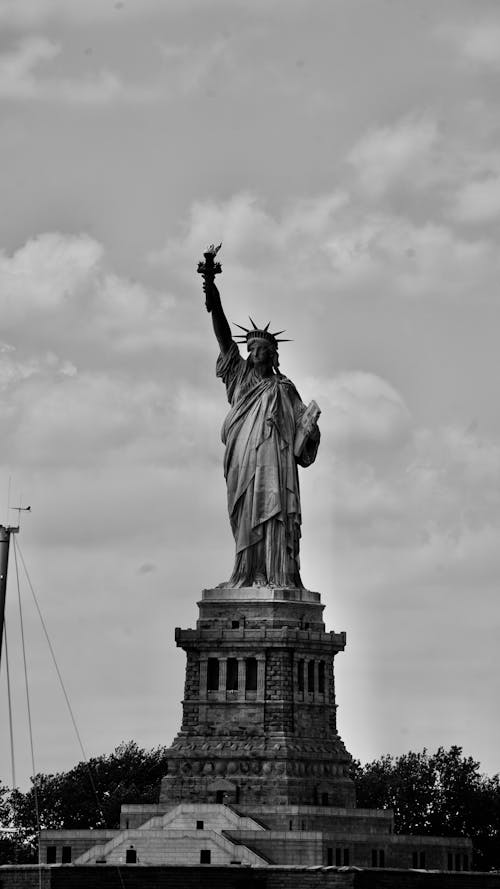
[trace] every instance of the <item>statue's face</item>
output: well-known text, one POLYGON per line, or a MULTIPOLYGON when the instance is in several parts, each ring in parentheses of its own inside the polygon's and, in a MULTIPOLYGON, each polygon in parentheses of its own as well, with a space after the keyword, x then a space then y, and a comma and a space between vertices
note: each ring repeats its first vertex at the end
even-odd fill
POLYGON ((274 350, 272 345, 262 340, 257 339, 251 341, 248 345, 248 359, 250 364, 257 370, 265 372, 272 372, 273 366, 274 350))

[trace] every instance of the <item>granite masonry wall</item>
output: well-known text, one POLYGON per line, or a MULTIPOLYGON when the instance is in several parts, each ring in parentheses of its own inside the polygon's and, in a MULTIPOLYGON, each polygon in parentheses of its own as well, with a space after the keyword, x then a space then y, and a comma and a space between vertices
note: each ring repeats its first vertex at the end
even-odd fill
POLYGON ((129 865, 122 867, 77 866, 43 867, 14 866, 0 867, 0 889, 168 889, 253 889, 500 889, 500 874, 450 872, 440 873, 407 870, 331 868, 272 867, 264 869, 224 867, 145 867, 129 865))

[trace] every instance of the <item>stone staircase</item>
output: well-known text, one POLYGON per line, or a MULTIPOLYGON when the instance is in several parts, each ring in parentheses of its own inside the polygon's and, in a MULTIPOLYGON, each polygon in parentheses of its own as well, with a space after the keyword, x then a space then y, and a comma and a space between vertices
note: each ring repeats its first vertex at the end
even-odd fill
POLYGON ((265 867, 270 863, 267 857, 248 847, 243 843, 229 837, 225 832, 241 830, 261 831, 265 828, 252 818, 240 815, 230 807, 222 804, 181 804, 165 814, 153 816, 140 827, 121 830, 105 843, 97 843, 74 860, 75 865, 104 863, 117 865, 125 862, 127 850, 134 849, 138 864, 149 865, 187 863, 199 863, 200 850, 210 851, 210 863, 225 864, 235 863, 252 866, 265 867))

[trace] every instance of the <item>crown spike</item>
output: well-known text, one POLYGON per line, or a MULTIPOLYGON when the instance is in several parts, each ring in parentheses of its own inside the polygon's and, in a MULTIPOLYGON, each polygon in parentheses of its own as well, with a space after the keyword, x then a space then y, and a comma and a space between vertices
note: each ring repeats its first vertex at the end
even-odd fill
POLYGON ((234 326, 238 328, 243 333, 235 332, 234 337, 235 341, 241 344, 246 343, 248 346, 253 340, 260 339, 266 341, 277 349, 278 343, 283 342, 291 342, 292 340, 285 338, 278 339, 279 335, 286 331, 282 330, 273 333, 269 330, 270 322, 263 328, 259 328, 255 323, 253 319, 249 315, 249 319, 252 325, 252 329, 249 329, 233 321, 234 326))

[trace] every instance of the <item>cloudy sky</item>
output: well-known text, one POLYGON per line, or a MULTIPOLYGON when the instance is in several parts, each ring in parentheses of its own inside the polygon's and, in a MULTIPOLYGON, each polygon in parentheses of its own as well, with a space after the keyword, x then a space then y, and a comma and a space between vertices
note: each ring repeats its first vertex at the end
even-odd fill
MULTIPOLYGON (((179 727, 185 655, 174 647, 174 626, 194 627, 200 591, 228 578, 234 550, 226 514, 219 429, 226 410, 225 392, 214 374, 216 349, 195 266, 208 242, 223 240, 221 293, 230 320, 244 324, 249 314, 294 338, 281 347, 281 367, 306 400, 321 404, 322 444, 316 465, 302 472, 303 512, 302 576, 307 587, 322 592, 327 628, 347 631, 348 646, 336 662, 340 731, 351 753, 365 762, 382 754, 459 744, 491 774, 500 769, 499 651, 500 493, 499 331, 500 225, 500 11, 496 0, 154 0, 0 0, 0 508, 3 522, 17 520, 9 505, 32 505, 18 538, 88 754, 106 753, 130 737, 147 747, 170 743, 179 727)), ((67 769, 82 758, 27 585, 21 573, 37 771, 67 769)), ((30 772, 14 570, 7 604, 19 782, 30 772)), ((0 778, 11 783, 5 669, 0 679, 0 778)))

